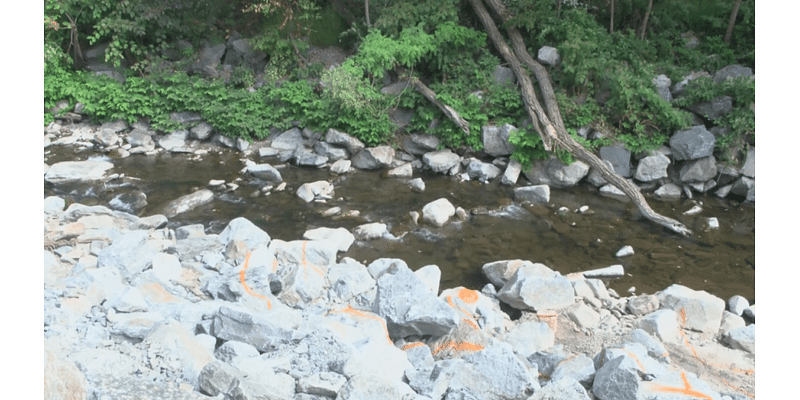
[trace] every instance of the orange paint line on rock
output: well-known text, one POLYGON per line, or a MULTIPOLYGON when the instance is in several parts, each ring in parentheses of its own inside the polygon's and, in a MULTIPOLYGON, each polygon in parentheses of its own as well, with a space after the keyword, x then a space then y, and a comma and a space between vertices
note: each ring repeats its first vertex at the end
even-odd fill
POLYGON ((681 376, 683 381, 684 387, 674 387, 659 385, 651 383, 648 387, 648 389, 656 392, 669 393, 674 393, 686 395, 701 399, 708 400, 713 400, 711 397, 703 393, 697 391, 692 388, 688 381, 686 377, 685 372, 681 372, 681 376))
POLYGON ((640 368, 644 374, 645 372, 646 374, 646 370, 645 368, 636 355, 631 352, 626 350, 626 352, 630 357, 634 359, 634 360, 640 368))
MULTIPOLYGON (((728 367, 714 363, 712 363, 700 358, 696 350, 690 343, 684 331, 686 328, 686 315, 685 308, 681 308, 680 312, 681 324, 681 328, 680 333, 686 346, 689 348, 693 355, 699 362, 708 366, 713 366, 722 369, 727 369, 734 372, 752 375, 756 372, 753 370, 743 370, 741 369, 728 367)), ((727 386, 734 388, 739 392, 746 395, 751 398, 755 399, 754 394, 749 393, 738 388, 724 379, 720 378, 721 382, 727 386)))
POLYGON ((271 301, 267 297, 260 294, 254 292, 247 286, 245 278, 246 271, 249 266, 249 262, 252 252, 249 252, 246 257, 243 269, 240 272, 240 280, 243 287, 247 293, 253 296, 266 300, 267 302, 268 309, 271 310, 271 301))
MULTIPOLYGON (((308 277, 308 266, 310 265, 306 260, 306 246, 308 242, 309 241, 303 241, 302 246, 302 257, 301 262, 304 269, 305 278, 307 281, 308 277)), ((324 277, 324 273, 318 269, 313 265, 310 266, 318 273, 322 276, 324 277)))
POLYGON ((476 330, 480 330, 480 329, 472 320, 465 318, 463 318, 462 321, 464 321, 471 326, 476 330))
MULTIPOLYGON (((377 316, 367 315, 360 311, 353 309, 351 305, 348 304, 348 306, 340 312, 346 312, 358 316, 377 320, 382 323, 386 334, 386 337, 390 344, 395 345, 390 338, 388 333, 388 329, 386 326, 385 321, 381 318, 377 316)), ((335 313, 339 310, 334 310, 335 313)))
POLYGON ((458 293, 458 297, 463 301, 468 304, 470 304, 474 303, 478 300, 479 296, 478 297, 477 291, 464 288, 462 288, 458 293))
POLYGON ((424 346, 424 343, 420 342, 413 342, 415 343, 410 343, 405 345, 400 349, 405 350, 407 350, 411 348, 422 346, 424 346))
POLYGON ((456 343, 451 340, 435 349, 432 354, 436 354, 440 351, 450 347, 457 351, 463 350, 476 351, 485 349, 480 345, 468 342, 460 342, 456 343))

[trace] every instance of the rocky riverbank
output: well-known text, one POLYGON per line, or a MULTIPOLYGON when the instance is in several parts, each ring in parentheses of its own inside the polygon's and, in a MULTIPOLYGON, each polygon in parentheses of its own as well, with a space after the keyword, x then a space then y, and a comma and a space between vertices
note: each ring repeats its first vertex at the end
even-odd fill
POLYGON ((233 219, 220 234, 206 234, 202 224, 168 229, 165 215, 141 217, 102 206, 66 205, 62 198, 50 197, 44 201, 44 269, 45 398, 137 399, 148 398, 193 399, 594 399, 746 399, 754 396, 755 307, 739 296, 726 300, 676 284, 652 295, 621 297, 603 283, 608 271, 591 271, 563 276, 544 265, 524 260, 502 260, 484 265, 482 271, 492 283, 482 288, 440 288, 438 266, 407 265, 402 259, 378 259, 367 265, 338 255, 365 238, 361 232, 323 228, 308 230, 300 240, 282 242, 243 218, 233 219))

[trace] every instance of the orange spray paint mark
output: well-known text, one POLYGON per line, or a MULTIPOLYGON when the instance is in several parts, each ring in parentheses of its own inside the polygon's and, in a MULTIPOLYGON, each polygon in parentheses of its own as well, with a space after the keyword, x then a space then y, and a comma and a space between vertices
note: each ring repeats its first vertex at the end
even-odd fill
MULTIPOLYGON (((389 336, 387 326, 386 328, 385 321, 381 318, 376 316, 368 315, 360 311, 354 309, 349 305, 340 312, 346 312, 357 316, 362 317, 378 320, 383 325, 387 340, 393 345, 393 343, 389 336)), ((339 310, 333 310, 336 312, 339 310)))
POLYGON ((411 348, 422 346, 424 345, 423 343, 419 342, 413 342, 415 343, 410 343, 405 345, 400 349, 405 350, 407 350, 411 348))
POLYGON ((637 364, 643 373, 646 373, 646 370, 643 365, 635 354, 631 353, 631 352, 626 350, 626 352, 637 364))
MULTIPOLYGON (((690 350, 692 354, 699 362, 708 366, 714 366, 721 369, 725 368, 734 372, 741 373, 749 375, 753 375, 756 371, 752 370, 744 370, 736 368, 732 368, 710 362, 703 359, 699 356, 695 348, 690 343, 684 331, 686 328, 686 315, 685 308, 681 308, 679 313, 681 321, 681 329, 679 332, 681 335, 685 344, 690 350)), ((727 386, 734 388, 739 392, 746 395, 751 398, 755 398, 754 394, 746 392, 731 384, 724 379, 720 378, 720 381, 727 386)), ((686 383, 685 377, 684 380, 686 383)))
POLYGON ((170 293, 162 286, 159 283, 153 282, 142 286, 147 294, 157 302, 178 302, 178 299, 170 293))
POLYGON ((440 346, 434 350, 432 354, 436 354, 440 351, 450 347, 457 351, 476 351, 485 349, 480 345, 468 342, 459 342, 457 343, 451 340, 440 346))
POLYGON ((472 320, 465 318, 461 320, 464 321, 471 326, 476 330, 480 330, 480 329, 472 320))
POLYGON ((681 394, 690 396, 701 399, 708 400, 713 400, 711 397, 703 393, 696 391, 692 387, 689 383, 684 371, 680 373, 683 381, 684 387, 672 387, 654 384, 650 383, 649 389, 656 392, 681 394))
POLYGON ((557 333, 558 325, 558 315, 555 313, 550 313, 538 312, 537 317, 541 322, 545 322, 554 333, 557 333))
POLYGON ((247 293, 253 296, 266 300, 267 302, 268 309, 271 310, 271 301, 267 297, 260 294, 254 292, 247 286, 245 278, 246 271, 249 266, 249 262, 252 252, 249 252, 246 257, 243 269, 240 272, 240 280, 243 287, 247 293))
POLYGON ((478 300, 478 296, 477 291, 464 288, 462 288, 458 293, 458 297, 463 301, 468 304, 470 304, 474 303, 478 300))
MULTIPOLYGON (((310 265, 306 260, 306 246, 308 242, 309 241, 303 241, 302 246, 302 256, 301 263, 304 270, 304 274, 306 281, 308 278, 308 266, 310 265)), ((322 276, 324 276, 324 273, 318 269, 313 265, 310 266, 318 273, 322 276)))

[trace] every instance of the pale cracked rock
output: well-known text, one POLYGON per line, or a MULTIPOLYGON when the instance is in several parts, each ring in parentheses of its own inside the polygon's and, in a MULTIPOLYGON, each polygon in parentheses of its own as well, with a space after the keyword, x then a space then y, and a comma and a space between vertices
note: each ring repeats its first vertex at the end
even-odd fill
POLYGON ((593 328, 600 320, 600 315, 590 307, 583 303, 578 303, 571 306, 566 309, 567 316, 581 329, 593 328))
POLYGON ((327 181, 322 180, 309 183, 306 183, 300 186, 297 191, 297 196, 307 203, 319 197, 326 197, 330 196, 334 189, 334 185, 327 181))
POLYGON ((172 218, 179 214, 189 211, 206 204, 210 203, 214 198, 214 193, 207 189, 202 189, 190 194, 182 196, 172 201, 165 206, 162 212, 167 218, 172 218))
POLYGON ((307 231, 303 234, 303 238, 309 240, 331 240, 337 244, 338 251, 345 252, 348 250, 355 240, 355 236, 346 229, 344 228, 337 228, 333 229, 331 228, 322 227, 320 228, 312 229, 307 231))
POLYGON ((755 324, 752 324, 745 327, 741 327, 730 330, 724 337, 725 342, 729 344, 733 348, 743 350, 750 353, 755 354, 755 324))
POLYGON ((325 141, 331 144, 341 146, 346 148, 351 155, 356 154, 365 148, 364 143, 357 139, 345 133, 338 131, 334 129, 329 129, 325 136, 325 141))
POLYGON ((555 344, 555 334, 548 324, 543 322, 527 321, 517 325, 506 333, 503 339, 513 346, 514 351, 524 357, 527 357, 536 352, 548 349, 555 344))
POLYGON ((227 247, 232 243, 236 241, 243 242, 246 246, 248 251, 252 251, 261 246, 267 246, 271 239, 269 235, 246 218, 242 217, 237 217, 229 222, 225 229, 217 236, 217 241, 227 247))
POLYGON ((497 298, 517 309, 534 311, 549 310, 558 310, 574 304, 574 291, 568 279, 553 271, 543 264, 534 264, 520 267, 508 282, 498 293, 497 298))
POLYGON ((634 178, 640 181, 647 182, 653 181, 667 177, 667 168, 670 164, 669 158, 660 154, 655 154, 657 155, 648 156, 640 160, 635 173, 634 178))
POLYGON ((367 224, 360 225, 354 228, 353 233, 354 237, 359 240, 371 240, 381 238, 384 234, 388 233, 387 229, 387 225, 382 223, 369 223, 367 224))
POLYGON ((455 166, 459 163, 460 157, 448 149, 430 152, 424 154, 422 158, 424 164, 431 168, 434 172, 441 173, 445 173, 455 166))
POLYGON ((455 214, 455 207, 445 198, 441 198, 425 205, 422 210, 424 220, 429 223, 435 226, 440 227, 446 224, 449 219, 455 214))
POLYGON ((322 396, 334 397, 345 384, 347 382, 347 378, 339 374, 329 371, 325 371, 297 380, 297 386, 298 392, 322 396))
POLYGON ((657 338, 663 342, 676 343, 680 343, 679 317, 673 310, 667 309, 662 309, 651 313, 639 320, 638 324, 641 329, 657 338))
POLYGON ((424 283, 404 264, 394 263, 377 279, 377 294, 374 307, 377 313, 386 320, 387 328, 391 337, 399 338, 411 335, 425 335, 440 336, 445 335, 449 332, 459 323, 454 310, 444 301, 436 297, 424 283))
POLYGON ((543 203, 544 204, 548 203, 550 198, 550 187, 546 184, 542 185, 536 185, 514 188, 514 197, 516 202, 529 202, 535 204, 543 203))
POLYGON ((525 260, 515 259, 517 260, 504 260, 487 263, 482 266, 482 272, 490 281, 494 285, 499 288, 504 286, 517 270, 521 266, 526 265, 533 266, 532 262, 525 260))
POLYGON ((352 166, 359 169, 370 170, 382 168, 389 166, 396 155, 394 149, 390 146, 379 146, 377 147, 365 148, 351 157, 352 166))
POLYGON ((657 293, 661 307, 673 310, 678 314, 681 319, 685 319, 685 324, 684 328, 704 332, 716 333, 719 329, 721 321, 722 313, 725 308, 725 301, 704 291, 696 291, 682 285, 674 284, 666 289, 657 293))
POLYGON ((108 170, 114 167, 112 163, 104 161, 66 161, 53 164, 44 175, 45 181, 55 184, 60 184, 74 182, 99 180, 103 178, 108 170))

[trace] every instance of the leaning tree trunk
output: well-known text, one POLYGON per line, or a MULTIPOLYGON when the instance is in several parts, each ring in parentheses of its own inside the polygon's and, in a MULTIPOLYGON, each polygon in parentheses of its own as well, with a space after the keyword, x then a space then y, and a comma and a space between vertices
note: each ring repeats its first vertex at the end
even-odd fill
MULTIPOLYGON (((543 66, 531 58, 517 29, 512 26, 507 27, 514 51, 510 49, 481 0, 468 0, 471 4, 497 49, 514 72, 521 86, 522 97, 529 115, 532 119, 534 128, 540 136, 546 150, 551 151, 555 145, 568 151, 578 159, 596 169, 606 181, 618 188, 630 198, 644 217, 675 232, 685 236, 690 235, 691 231, 678 221, 661 215, 651 209, 638 188, 616 173, 594 154, 588 151, 568 134, 564 126, 550 81, 549 75, 543 66), (539 84, 547 109, 547 114, 542 108, 535 94, 530 76, 523 69, 520 59, 532 70, 539 84)), ((509 13, 500 0, 485 0, 502 19, 504 23, 508 20, 509 13)))
POLYGON ((646 33, 649 16, 652 8, 653 0, 649 0, 648 6, 646 11, 642 25, 640 37, 640 40, 644 40, 645 33, 646 33))
POLYGON ((725 36, 724 37, 724 42, 729 45, 731 38, 732 34, 737 16, 742 0, 736 0, 733 11, 732 12, 729 21, 725 36))

